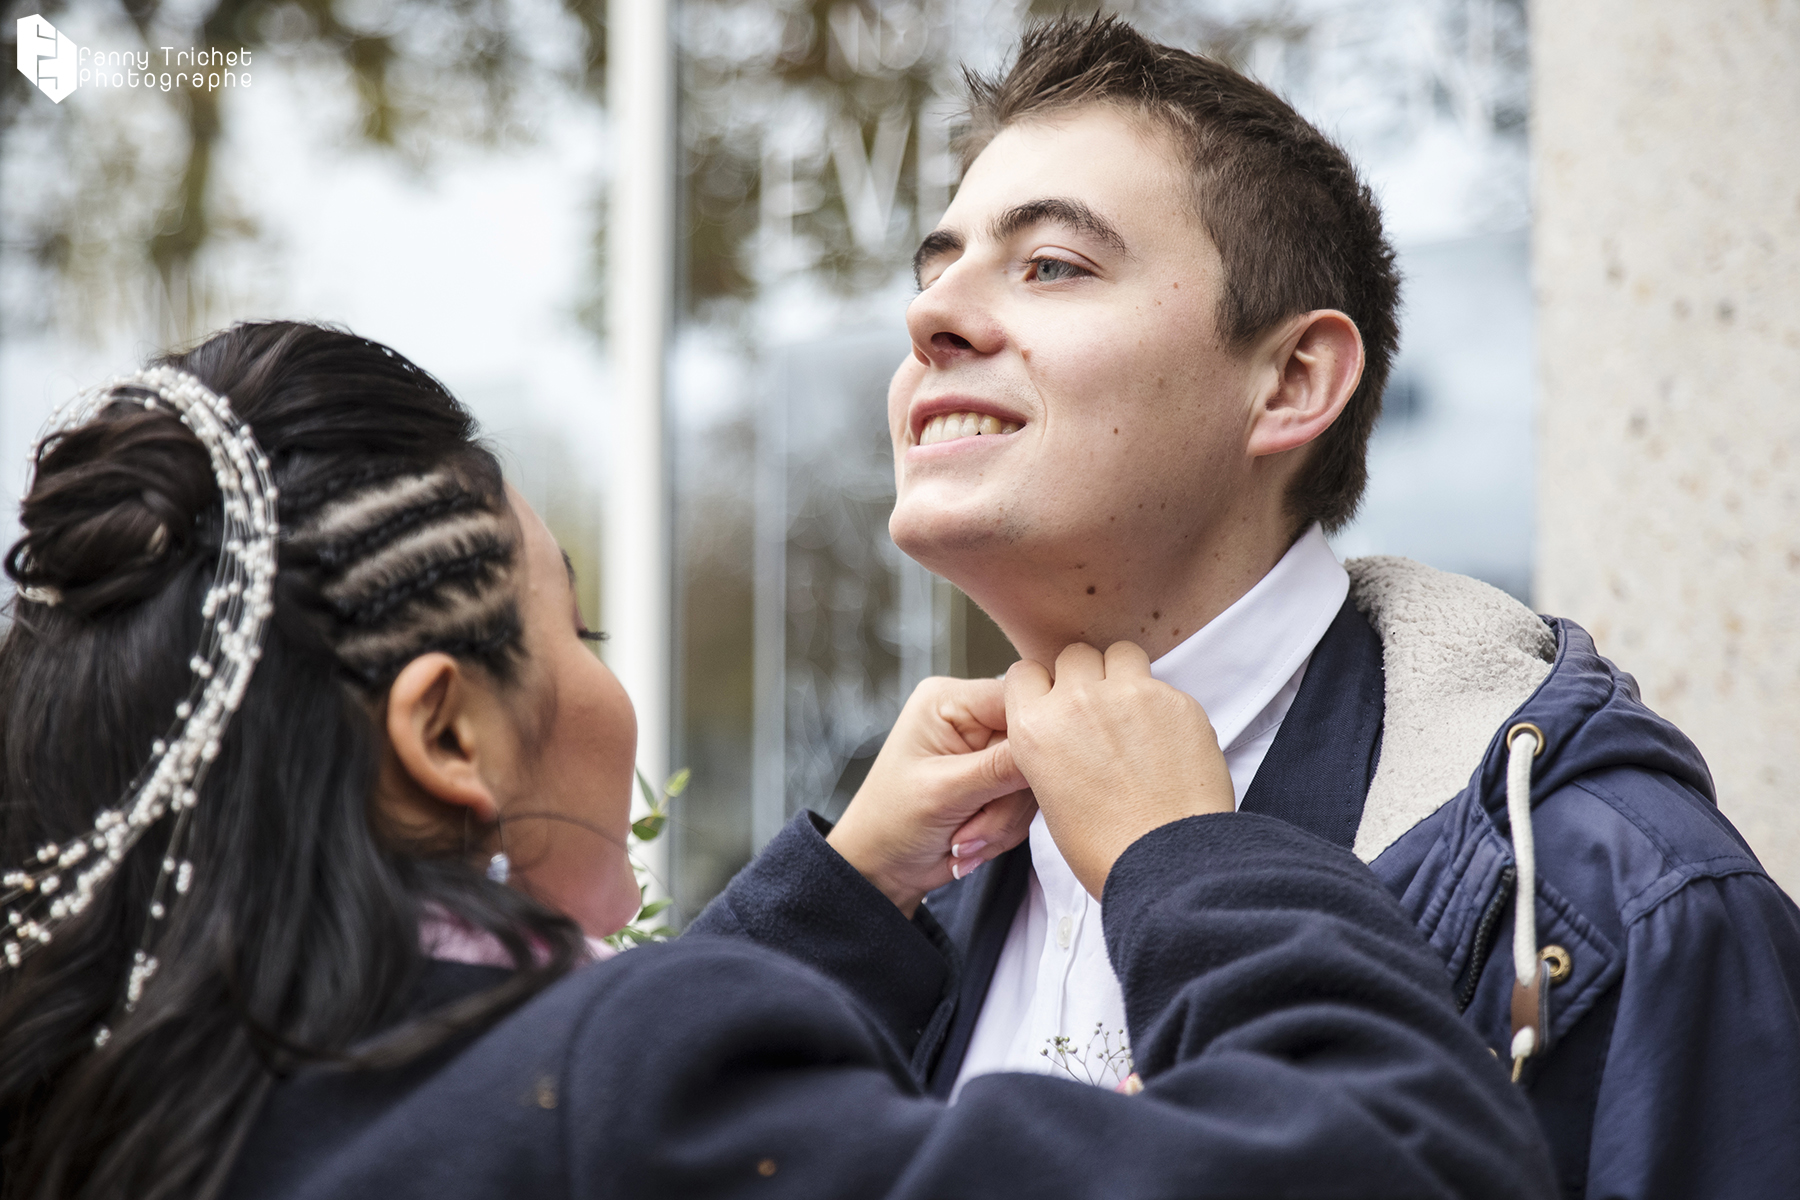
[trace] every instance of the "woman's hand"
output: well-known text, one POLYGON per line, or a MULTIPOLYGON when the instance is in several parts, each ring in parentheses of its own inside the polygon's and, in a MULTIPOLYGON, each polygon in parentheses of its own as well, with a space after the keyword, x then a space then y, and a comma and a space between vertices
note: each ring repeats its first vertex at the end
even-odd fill
POLYGON ((863 783, 828 839, 829 844, 910 917, 926 893, 962 876, 1025 839, 1036 805, 1013 761, 1007 741, 1005 689, 1001 681, 930 678, 918 684, 863 783))
POLYGON ((1058 655, 1054 680, 1041 664, 1027 660, 1015 663, 1005 677, 1006 721, 1012 753, 1035 793, 1049 829, 1071 869, 1089 893, 1098 899, 1115 860, 1131 843, 1155 828, 1189 816, 1234 810, 1234 790, 1215 733, 1204 711, 1190 696, 1150 676, 1148 655, 1135 644, 1119 641, 1102 654, 1088 644, 1071 644, 1058 655))

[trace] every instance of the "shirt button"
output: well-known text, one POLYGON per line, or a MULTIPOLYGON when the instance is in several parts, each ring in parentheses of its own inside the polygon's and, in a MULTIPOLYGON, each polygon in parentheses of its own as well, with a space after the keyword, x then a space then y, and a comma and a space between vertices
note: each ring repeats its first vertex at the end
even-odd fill
POLYGON ((1072 938, 1073 922, 1071 916, 1065 915, 1059 921, 1057 927, 1057 940, 1059 947, 1065 950, 1069 948, 1072 938))

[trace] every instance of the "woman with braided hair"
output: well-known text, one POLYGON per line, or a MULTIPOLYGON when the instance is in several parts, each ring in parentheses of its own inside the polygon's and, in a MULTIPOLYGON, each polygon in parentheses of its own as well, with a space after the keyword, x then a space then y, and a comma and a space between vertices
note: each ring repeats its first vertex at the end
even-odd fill
POLYGON ((1453 1012, 1441 971, 1384 891, 1349 857, 1281 823, 1230 813, 1230 784, 1199 709, 1150 679, 1134 647, 1064 652, 1055 677, 1029 663, 1007 683, 931 681, 914 696, 864 788, 835 830, 802 813, 681 940, 599 961, 590 940, 622 926, 639 900, 624 848, 636 733, 629 700, 584 642, 566 560, 442 385, 386 347, 328 327, 243 324, 93 395, 40 444, 7 571, 19 588, 0 654, 0 1040, 0 1197, 602 1196, 1299 1193, 1540 1196, 1547 1173, 1530 1114, 1453 1012), (923 958, 913 928, 937 929, 920 897, 1018 840, 1028 780, 1071 864, 1105 904, 1110 949, 1126 988, 1143 1093, 1127 1096, 1037 1075, 982 1078, 950 1108, 920 1094, 914 1057, 960 969, 940 930, 923 958), (798 945, 782 925, 789 898, 824 876, 863 903, 798 945), (1120 804, 1075 803, 1096 787, 1117 788, 1120 804))

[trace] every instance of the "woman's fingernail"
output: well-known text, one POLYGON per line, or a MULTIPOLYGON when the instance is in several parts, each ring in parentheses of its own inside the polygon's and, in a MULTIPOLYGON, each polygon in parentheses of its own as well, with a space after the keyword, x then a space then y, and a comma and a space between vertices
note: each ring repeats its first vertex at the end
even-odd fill
POLYGON ((982 866, 986 860, 980 860, 972 862, 957 861, 952 864, 953 879, 961 879, 971 874, 982 866))
POLYGON ((968 858, 974 856, 989 844, 985 839, 974 839, 961 843, 953 844, 951 851, 954 858, 968 858))

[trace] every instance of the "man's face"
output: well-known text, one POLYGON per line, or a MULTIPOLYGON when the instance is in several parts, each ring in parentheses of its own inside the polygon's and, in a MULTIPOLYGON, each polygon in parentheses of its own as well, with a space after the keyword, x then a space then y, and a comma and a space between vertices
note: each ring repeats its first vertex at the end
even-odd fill
POLYGON ((1245 452, 1255 388, 1250 361, 1221 347, 1214 331, 1223 273, 1218 253, 1193 212, 1189 171, 1172 141, 1133 116, 1103 105, 1016 124, 1001 132, 973 163, 950 208, 919 250, 920 293, 907 310, 913 351, 890 385, 889 417, 896 458, 897 500, 889 531, 902 550, 990 604, 997 579, 1033 586, 1049 571, 1074 572, 1058 581, 1104 594, 1112 572, 1172 567, 1167 558, 1205 554, 1206 528, 1224 519, 1253 467, 1245 452))

